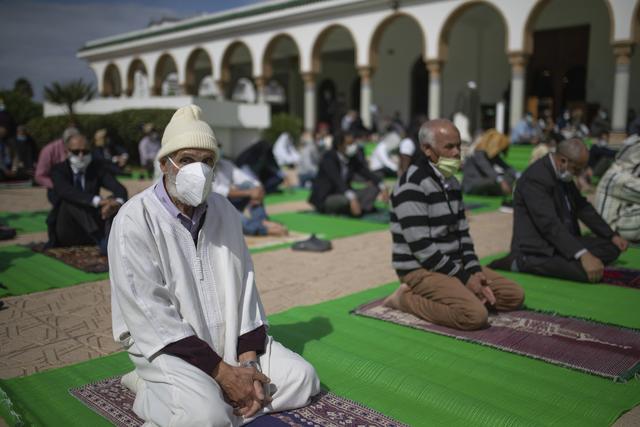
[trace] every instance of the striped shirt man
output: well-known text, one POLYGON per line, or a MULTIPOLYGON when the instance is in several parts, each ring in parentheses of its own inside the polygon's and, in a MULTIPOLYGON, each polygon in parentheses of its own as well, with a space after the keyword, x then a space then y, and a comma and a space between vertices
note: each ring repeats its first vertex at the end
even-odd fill
POLYGON ((413 271, 422 268, 430 271, 456 277, 465 285, 471 275, 481 270, 469 232, 469 227, 466 218, 460 185, 455 177, 445 178, 426 157, 422 157, 409 167, 407 171, 400 179, 391 198, 390 230, 393 238, 393 266, 400 278, 413 271))

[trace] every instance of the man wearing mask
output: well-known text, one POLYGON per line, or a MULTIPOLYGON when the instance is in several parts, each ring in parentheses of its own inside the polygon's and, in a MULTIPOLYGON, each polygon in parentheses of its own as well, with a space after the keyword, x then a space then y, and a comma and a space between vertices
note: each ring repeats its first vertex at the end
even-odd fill
POLYGON ((214 167, 219 156, 218 144, 212 129, 201 118, 201 109, 194 104, 178 109, 165 129, 159 154, 163 177, 123 206, 114 222, 109 245, 109 254, 114 338, 127 350, 136 370, 124 376, 122 383, 137 394, 132 410, 149 425, 168 426, 239 426, 264 413, 297 408, 306 405, 314 394, 318 393, 320 384, 313 367, 302 358, 268 336, 266 318, 257 290, 253 264, 243 236, 242 225, 237 211, 224 196, 211 192, 214 167))
POLYGON ((103 162, 92 159, 86 138, 78 133, 71 136, 66 143, 66 151, 70 154, 66 161, 56 164, 51 171, 51 176, 55 203, 47 221, 50 239, 48 246, 98 245, 102 253, 106 254, 107 244, 111 223, 118 210, 127 198, 127 190, 113 176, 103 162), (109 190, 113 195, 105 198, 100 195, 101 187, 109 190))
POLYGON ((480 266, 469 231, 461 196, 460 184, 453 175, 460 169, 460 134, 451 121, 437 118, 423 124, 419 133, 420 149, 422 153, 400 178, 391 198, 390 230, 393 238, 393 249, 392 262, 402 284, 385 302, 386 306, 410 313, 432 323, 463 330, 479 329, 487 326, 489 307, 499 311, 517 310, 524 302, 524 291, 519 285, 489 269, 480 266))
POLYGON ((334 140, 332 149, 326 152, 321 159, 316 177, 313 181, 312 190, 309 201, 319 212, 331 214, 343 214, 357 217, 373 211, 376 198, 381 193, 384 200, 388 200, 387 190, 381 178, 370 171, 363 156, 359 155, 358 136, 358 130, 350 130, 336 136, 334 140), (352 189, 351 182, 357 173, 368 181, 365 188, 356 190, 352 189))
POLYGON ((514 222, 510 256, 494 262, 493 267, 583 282, 598 282, 602 277, 604 266, 616 260, 621 252, 627 249, 628 243, 611 229, 590 203, 580 193, 574 182, 574 178, 580 175, 587 165, 589 153, 581 139, 569 139, 558 144, 557 151, 538 160, 525 171, 518 182, 514 194, 514 222), (593 232, 594 236, 581 236, 578 219, 593 232))

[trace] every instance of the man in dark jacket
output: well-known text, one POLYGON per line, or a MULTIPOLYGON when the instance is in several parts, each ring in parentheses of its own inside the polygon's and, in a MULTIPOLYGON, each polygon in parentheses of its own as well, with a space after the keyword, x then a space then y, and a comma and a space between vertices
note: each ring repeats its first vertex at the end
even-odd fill
POLYGON ((335 214, 344 214, 357 217, 374 210, 374 203, 381 191, 384 200, 388 200, 388 193, 381 179, 370 171, 363 156, 359 154, 357 139, 357 131, 350 130, 336 136, 333 148, 324 154, 320 162, 317 174, 313 182, 311 195, 308 201, 320 212, 335 214), (365 188, 357 190, 352 190, 351 183, 356 173, 368 181, 365 188))
POLYGON ((67 246, 97 244, 105 255, 111 221, 127 198, 127 191, 124 186, 117 181, 103 162, 92 159, 86 138, 80 134, 70 138, 67 143, 67 149, 70 154, 68 159, 54 166, 51 173, 54 195, 54 206, 50 214, 51 218, 48 222, 50 229, 50 246, 67 246), (105 198, 99 195, 101 187, 111 191, 113 196, 105 198))
POLYGON ((560 143, 556 152, 542 158, 531 165, 523 174, 519 180, 514 194, 514 221, 510 265, 512 270, 585 282, 598 282, 602 277, 604 266, 616 260, 621 252, 626 250, 628 243, 611 229, 593 207, 580 193, 573 181, 573 177, 578 176, 587 165, 589 152, 580 139, 571 139, 560 143), (581 236, 578 220, 582 221, 596 236, 581 236))

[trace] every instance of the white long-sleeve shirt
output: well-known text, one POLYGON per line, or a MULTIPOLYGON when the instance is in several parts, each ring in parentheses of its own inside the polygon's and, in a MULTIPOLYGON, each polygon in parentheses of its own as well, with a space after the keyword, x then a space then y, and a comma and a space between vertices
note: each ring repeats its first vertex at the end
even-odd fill
POLYGON ((242 234, 242 226, 236 210, 223 196, 213 193, 207 199, 207 209, 196 245, 189 231, 164 208, 151 187, 124 203, 114 221, 109 242, 109 259, 112 296, 113 337, 131 353, 142 355, 148 360, 168 344, 193 335, 208 343, 227 363, 236 363, 237 337, 266 324, 266 319, 254 280, 254 268, 242 234))
POLYGON ((278 138, 274 144, 272 151, 277 162, 279 166, 292 165, 297 165, 300 161, 300 155, 295 147, 292 142, 291 137, 287 132, 283 132, 278 138))

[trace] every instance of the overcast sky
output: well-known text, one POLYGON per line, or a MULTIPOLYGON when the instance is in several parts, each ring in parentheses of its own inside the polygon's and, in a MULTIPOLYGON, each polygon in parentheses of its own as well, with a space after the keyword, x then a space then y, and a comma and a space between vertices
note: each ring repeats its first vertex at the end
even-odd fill
POLYGON ((25 77, 32 83, 37 101, 42 99, 43 87, 54 81, 66 81, 79 78, 96 83, 95 75, 84 61, 75 58, 76 53, 87 41, 147 27, 150 21, 165 17, 187 17, 251 4, 259 0, 71 0, 0 0, 0 89, 11 89, 16 78, 25 77))

